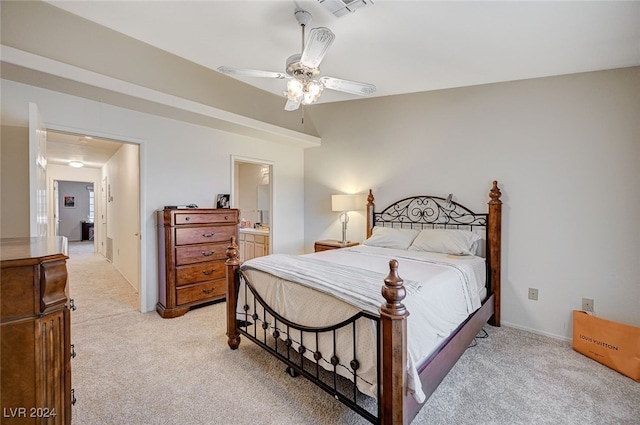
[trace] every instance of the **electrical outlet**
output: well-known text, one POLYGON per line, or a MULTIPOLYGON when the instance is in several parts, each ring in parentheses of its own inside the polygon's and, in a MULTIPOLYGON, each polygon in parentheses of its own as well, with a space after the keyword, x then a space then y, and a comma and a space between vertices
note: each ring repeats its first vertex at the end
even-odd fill
POLYGON ((534 300, 537 301, 538 299, 538 289, 534 288, 529 288, 528 293, 528 297, 530 300, 534 300))
POLYGON ((592 299, 586 298, 582 298, 582 309, 583 311, 592 312, 594 311, 594 300, 592 299))

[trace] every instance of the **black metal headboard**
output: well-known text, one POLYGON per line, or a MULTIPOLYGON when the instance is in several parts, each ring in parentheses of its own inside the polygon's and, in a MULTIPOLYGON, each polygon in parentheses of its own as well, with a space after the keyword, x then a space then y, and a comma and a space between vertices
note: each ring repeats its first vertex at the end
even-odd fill
POLYGON ((489 193, 488 213, 475 213, 466 207, 451 200, 451 195, 447 198, 432 196, 414 196, 395 202, 380 212, 375 212, 374 198, 371 189, 369 192, 367 206, 367 238, 371 237, 374 226, 379 226, 422 229, 427 228, 447 228, 468 230, 483 234, 482 241, 477 254, 486 258, 487 270, 487 284, 488 294, 494 294, 494 315, 489 322, 499 327, 500 321, 500 304, 501 246, 502 208, 501 193, 497 181, 493 181, 492 187, 489 193))
POLYGON ((477 214, 464 206, 453 201, 449 198, 445 198, 433 196, 413 196, 398 201, 389 206, 381 212, 373 212, 373 226, 415 228, 419 229, 430 228, 459 228, 473 230, 474 227, 487 227, 487 213, 477 214))

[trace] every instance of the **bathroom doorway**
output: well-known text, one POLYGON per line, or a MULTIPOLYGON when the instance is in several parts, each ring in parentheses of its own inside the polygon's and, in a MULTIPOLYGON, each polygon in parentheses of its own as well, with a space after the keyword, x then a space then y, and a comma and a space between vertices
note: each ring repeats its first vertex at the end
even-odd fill
POLYGON ((273 165, 269 162, 253 159, 233 157, 233 190, 231 202, 232 207, 239 210, 241 222, 240 226, 239 243, 242 261, 247 259, 272 253, 273 239, 272 177, 273 165))

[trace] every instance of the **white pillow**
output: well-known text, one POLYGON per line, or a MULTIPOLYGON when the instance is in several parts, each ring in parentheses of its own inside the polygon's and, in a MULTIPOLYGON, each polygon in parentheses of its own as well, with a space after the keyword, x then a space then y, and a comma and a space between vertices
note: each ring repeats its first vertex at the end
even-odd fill
POLYGON ((388 248, 401 249, 406 250, 411 244, 413 240, 417 237, 421 230, 413 229, 402 229, 396 228, 375 226, 371 237, 367 239, 363 242, 364 245, 388 248))
POLYGON ((412 251, 423 251, 459 255, 475 255, 477 245, 477 241, 482 238, 478 235, 470 231, 453 229, 423 229, 408 249, 412 251))

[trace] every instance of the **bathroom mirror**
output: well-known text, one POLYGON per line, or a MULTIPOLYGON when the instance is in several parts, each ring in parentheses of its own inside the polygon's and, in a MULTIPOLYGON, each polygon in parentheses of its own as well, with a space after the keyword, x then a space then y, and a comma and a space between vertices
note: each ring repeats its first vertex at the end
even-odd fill
POLYGON ((270 196, 269 195, 269 184, 261 184, 257 186, 257 204, 258 216, 259 222, 263 225, 268 225, 270 212, 269 203, 270 196))

